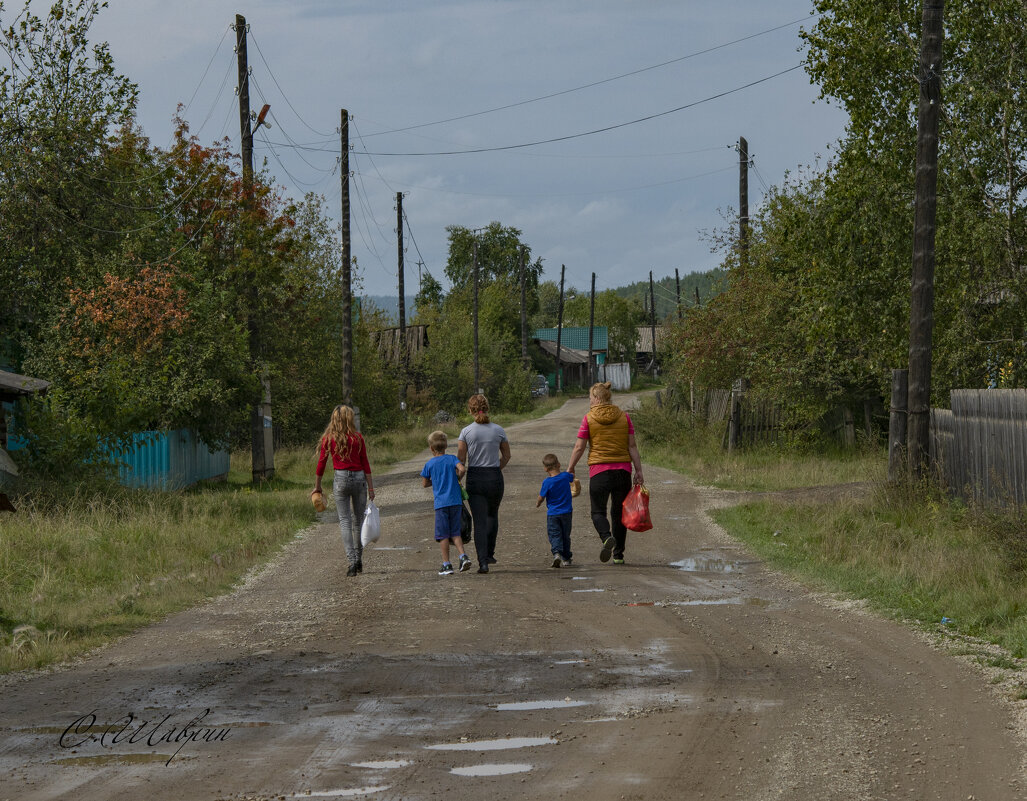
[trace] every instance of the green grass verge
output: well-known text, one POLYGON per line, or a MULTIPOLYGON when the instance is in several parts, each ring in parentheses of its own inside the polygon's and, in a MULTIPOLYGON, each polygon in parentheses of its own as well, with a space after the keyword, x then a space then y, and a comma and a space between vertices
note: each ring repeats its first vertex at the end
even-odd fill
MULTIPOLYGON (((35 506, 23 498, 16 514, 3 514, 0 535, 0 673, 45 666, 74 656, 149 623, 229 590, 250 568, 269 559, 298 532, 316 520, 308 495, 313 486, 316 460, 314 445, 277 450, 275 479, 258 488, 252 487, 249 452, 233 453, 228 481, 201 485, 182 492, 158 492, 109 486, 100 490, 68 487, 60 503, 35 506)), ((372 468, 376 473, 427 448, 426 436, 435 426, 425 423, 367 437, 372 468)), ((563 400, 544 399, 526 414, 495 416, 502 426, 542 415, 562 405, 563 400)), ((454 437, 467 421, 441 426, 454 437)))
POLYGON ((973 650, 980 664, 1001 668, 1018 667, 1015 659, 1027 657, 1027 514, 971 508, 930 488, 897 488, 886 484, 886 454, 883 448, 862 447, 847 451, 831 448, 784 449, 765 446, 727 454, 723 447, 723 430, 687 426, 687 421, 647 403, 634 416, 643 460, 685 473, 700 484, 735 490, 767 492, 863 482, 867 491, 859 498, 825 495, 814 502, 803 502, 800 495, 784 500, 765 500, 710 512, 717 522, 773 568, 790 573, 812 587, 863 600, 883 614, 937 628, 945 618, 945 629, 989 641, 1006 650, 1014 659, 973 650))
POLYGON ((866 600, 878 611, 931 626, 939 626, 944 618, 953 630, 998 644, 1017 658, 1027 656, 1027 528, 1013 517, 971 511, 951 501, 878 491, 865 500, 806 505, 766 501, 713 511, 713 518, 772 567, 795 574, 814 587, 866 600))

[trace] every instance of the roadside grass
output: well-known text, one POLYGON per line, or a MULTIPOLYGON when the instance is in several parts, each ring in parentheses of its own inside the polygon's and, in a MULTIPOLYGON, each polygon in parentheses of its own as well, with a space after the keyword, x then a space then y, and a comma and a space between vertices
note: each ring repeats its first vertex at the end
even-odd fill
POLYGON ((634 416, 643 460, 687 474, 699 484, 726 489, 765 492, 864 482, 867 491, 858 495, 795 495, 786 499, 766 499, 711 511, 711 517, 773 569, 792 574, 815 589, 861 599, 882 614, 992 643, 1005 652, 998 654, 968 643, 966 653, 986 667, 1012 670, 1024 667, 1019 661, 1027 656, 1027 513, 970 507, 930 486, 912 488, 886 484, 886 454, 883 448, 860 447, 848 452, 830 448, 799 450, 767 447, 739 450, 729 455, 723 447, 723 431, 682 425, 673 413, 647 405, 634 416))
POLYGON ((1013 514, 974 510, 930 492, 917 495, 880 486, 865 499, 802 505, 765 501, 712 511, 714 519, 773 568, 793 573, 813 587, 865 600, 877 611, 936 629, 940 627, 1001 646, 1011 656, 974 652, 978 661, 987 666, 1012 669, 1020 666, 1015 660, 1027 657, 1027 521, 1013 514))
POLYGON ((875 446, 863 446, 848 450, 832 446, 813 448, 787 448, 768 445, 736 450, 729 454, 724 446, 725 423, 714 427, 690 425, 687 416, 680 416, 645 400, 640 410, 632 413, 643 462, 685 473, 701 484, 729 490, 762 492, 820 486, 881 481, 886 477, 886 454, 875 446))
MULTIPOLYGON (((268 560, 299 531, 316 521, 308 493, 313 488, 316 457, 314 444, 277 450, 275 479, 259 487, 252 486, 249 452, 234 452, 226 482, 207 482, 180 492, 131 490, 115 485, 66 486, 58 502, 33 504, 30 498, 19 498, 18 512, 0 517, 0 674, 64 661, 138 628, 230 590, 252 567, 268 560)), ((367 437, 373 471, 377 472, 425 449, 427 434, 437 426, 424 422, 367 437)), ((503 425, 542 415, 562 405, 563 399, 543 399, 529 413, 495 417, 503 425)), ((467 421, 441 425, 454 438, 467 421)))

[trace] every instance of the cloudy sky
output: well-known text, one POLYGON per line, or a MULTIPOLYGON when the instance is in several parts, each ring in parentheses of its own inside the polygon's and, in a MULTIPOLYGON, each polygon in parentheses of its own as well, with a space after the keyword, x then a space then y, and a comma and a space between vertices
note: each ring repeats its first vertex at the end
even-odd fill
POLYGON ((118 69, 140 85, 140 124, 156 145, 169 143, 176 104, 184 103, 192 130, 207 142, 227 135, 239 147, 233 20, 241 12, 250 24, 251 108, 271 103, 271 129, 258 132, 254 151, 291 197, 320 192, 332 213, 339 215, 340 183, 338 172, 340 108, 350 112, 353 250, 365 294, 396 293, 396 192, 405 193, 407 289, 415 292, 419 262, 441 280, 446 256, 446 225, 477 227, 496 221, 515 227, 544 263, 546 277, 558 280, 563 263, 571 285, 586 289, 594 270, 600 290, 648 277, 705 270, 719 263, 703 233, 721 227, 738 202, 737 138, 746 136, 756 169, 750 172, 750 209, 759 207, 765 187, 780 183, 785 173, 812 162, 843 134, 845 113, 821 100, 802 68, 784 72, 802 63, 799 28, 812 25, 810 0, 396 0, 112 0, 95 25, 93 39, 108 41, 118 69))

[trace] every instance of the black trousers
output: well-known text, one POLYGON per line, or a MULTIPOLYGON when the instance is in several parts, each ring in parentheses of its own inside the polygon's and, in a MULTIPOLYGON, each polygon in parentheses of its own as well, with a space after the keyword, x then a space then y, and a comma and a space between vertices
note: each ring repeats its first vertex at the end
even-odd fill
POLYGON ((504 494, 505 484, 501 469, 497 467, 491 468, 472 467, 467 469, 466 488, 468 495, 468 504, 473 522, 473 535, 478 565, 486 565, 488 558, 494 557, 498 532, 498 510, 504 494))
POLYGON ((591 504, 591 516, 593 524, 602 542, 612 535, 615 541, 613 558, 623 558, 626 544, 626 529, 621 520, 623 503, 632 486, 631 473, 622 469, 611 469, 597 474, 589 479, 589 493, 591 504), (607 503, 611 505, 607 517, 607 503))

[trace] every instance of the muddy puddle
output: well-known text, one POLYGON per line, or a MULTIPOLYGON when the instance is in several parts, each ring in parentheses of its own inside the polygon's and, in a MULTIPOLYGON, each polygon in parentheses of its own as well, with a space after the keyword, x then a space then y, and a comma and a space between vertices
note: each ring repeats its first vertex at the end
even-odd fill
POLYGON ((529 764, 490 764, 471 766, 453 768, 450 772, 456 775, 472 777, 485 777, 507 775, 528 772, 532 770, 533 766, 529 764))
POLYGON ((390 785, 382 785, 380 786, 371 786, 356 788, 346 788, 331 790, 315 791, 311 791, 300 794, 294 794, 291 798, 336 798, 359 797, 381 792, 390 789, 390 785))
POLYGON ((746 563, 737 561, 731 561, 715 557, 689 557, 669 564, 685 572, 731 573, 740 571, 746 563))
POLYGON ((398 759, 396 760, 385 760, 371 761, 355 763, 351 763, 351 766, 355 767, 379 770, 399 769, 414 764, 411 760, 398 759))
POLYGON ((449 743, 425 746, 428 750, 457 751, 492 751, 523 748, 554 744, 558 744, 557 740, 551 737, 511 737, 498 739, 449 743))
POLYGON ((729 598, 707 599, 697 599, 682 601, 669 602, 670 605, 677 606, 705 606, 728 605, 740 605, 760 607, 766 607, 770 605, 770 602, 764 599, 749 597, 727 597, 729 598))
POLYGON ((500 703, 495 706, 496 711, 521 711, 555 709, 569 707, 587 706, 590 702, 582 701, 575 701, 567 698, 560 700, 547 700, 520 702, 500 703))
POLYGON ((598 593, 605 592, 605 590, 600 588, 589 588, 585 589, 580 589, 572 590, 573 593, 598 593))

